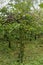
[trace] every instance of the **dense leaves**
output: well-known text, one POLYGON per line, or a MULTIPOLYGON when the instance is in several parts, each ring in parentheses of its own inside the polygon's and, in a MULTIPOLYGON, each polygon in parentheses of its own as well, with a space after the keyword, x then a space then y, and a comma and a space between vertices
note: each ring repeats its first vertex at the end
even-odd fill
MULTIPOLYGON (((9 45, 9 48, 11 48, 13 43, 15 44, 14 42, 16 41, 16 45, 19 43, 19 53, 18 53, 18 60, 17 61, 22 63, 23 62, 23 57, 24 57, 24 46, 27 44, 26 41, 28 41, 30 42, 34 40, 38 40, 39 38, 41 38, 41 35, 43 36, 43 25, 42 24, 43 24, 42 20, 43 21, 43 19, 41 17, 39 17, 39 14, 37 12, 33 12, 33 11, 32 12, 30 8, 32 4, 31 4, 31 1, 28 1, 28 0, 24 0, 21 2, 21 0, 19 0, 17 1, 17 0, 15 1, 15 4, 13 4, 10 2, 7 7, 4 7, 2 9, 0 9, 0 39, 2 42, 8 42, 9 45), (10 6, 8 7, 8 6, 10 6), (3 40, 2 39, 3 39, 3 40), (12 43, 12 44, 11 43, 12 43)), ((40 15, 41 16, 41 15, 40 15)), ((29 44, 29 43, 28 43, 29 44)))

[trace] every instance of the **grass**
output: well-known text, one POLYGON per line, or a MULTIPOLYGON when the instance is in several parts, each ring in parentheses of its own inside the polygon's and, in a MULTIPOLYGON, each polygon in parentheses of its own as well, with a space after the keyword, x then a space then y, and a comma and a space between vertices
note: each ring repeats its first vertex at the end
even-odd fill
MULTIPOLYGON (((43 65, 43 44, 38 42, 39 41, 34 41, 32 42, 26 42, 29 43, 25 45, 24 52, 24 62, 25 63, 21 64, 17 63, 17 51, 18 51, 16 47, 14 50, 13 46, 10 50, 8 47, 8 43, 6 42, 2 42, 4 43, 0 42, 0 65, 24 65, 22 64, 26 65, 43 65), (36 44, 36 42, 37 42, 37 43, 36 44), (7 44, 6 45, 6 43, 7 43, 7 44), (16 50, 16 51, 15 52, 15 50, 16 50)), ((14 45, 13 43, 12 45, 14 45)))

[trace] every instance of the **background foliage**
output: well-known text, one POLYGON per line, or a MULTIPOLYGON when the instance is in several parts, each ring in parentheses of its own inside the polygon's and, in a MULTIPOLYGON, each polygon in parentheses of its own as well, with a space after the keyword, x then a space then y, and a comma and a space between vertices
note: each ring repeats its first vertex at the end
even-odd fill
POLYGON ((7 7, 2 7, 4 8, 0 9, 0 51, 1 55, 0 53, 1 57, 1 62, 0 60, 1 65, 4 63, 4 65, 12 65, 16 64, 14 65, 21 64, 25 64, 23 65, 27 64, 32 65, 30 64, 37 65, 37 63, 41 65, 42 63, 43 65, 42 59, 43 61, 42 55, 43 56, 43 55, 40 54, 39 52, 41 51, 42 54, 43 52, 42 53, 43 47, 42 49, 43 45, 43 14, 41 13, 43 13, 41 9, 40 12, 36 10, 31 11, 33 10, 31 10, 32 2, 31 0, 27 1, 29 0, 22 0, 24 1, 19 0, 15 0, 15 4, 11 3, 13 2, 11 1, 8 3, 7 7), (35 57, 39 56, 38 57, 38 58, 35 57), (3 56, 3 60, 2 58, 3 56), (41 60, 40 58, 41 56, 41 60))

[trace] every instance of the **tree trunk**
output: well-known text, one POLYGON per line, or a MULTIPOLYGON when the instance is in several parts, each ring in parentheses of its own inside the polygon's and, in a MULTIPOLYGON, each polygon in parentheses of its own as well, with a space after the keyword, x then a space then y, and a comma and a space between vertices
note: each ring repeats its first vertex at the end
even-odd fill
POLYGON ((6 33, 5 31, 4 38, 7 42, 8 40, 9 46, 7 47, 11 48, 11 43, 9 39, 7 31, 6 33))
POLYGON ((18 57, 18 62, 23 63, 24 52, 24 48, 23 37, 24 39, 23 31, 25 30, 21 29, 19 30, 20 36, 20 44, 18 57))

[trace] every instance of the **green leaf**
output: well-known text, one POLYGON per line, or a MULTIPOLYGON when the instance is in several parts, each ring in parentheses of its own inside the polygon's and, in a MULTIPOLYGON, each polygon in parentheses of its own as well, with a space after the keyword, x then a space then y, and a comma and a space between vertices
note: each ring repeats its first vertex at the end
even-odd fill
POLYGON ((42 8, 43 8, 43 4, 42 2, 39 6, 42 8))

